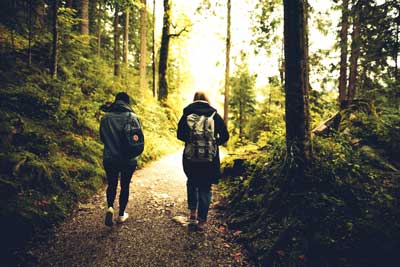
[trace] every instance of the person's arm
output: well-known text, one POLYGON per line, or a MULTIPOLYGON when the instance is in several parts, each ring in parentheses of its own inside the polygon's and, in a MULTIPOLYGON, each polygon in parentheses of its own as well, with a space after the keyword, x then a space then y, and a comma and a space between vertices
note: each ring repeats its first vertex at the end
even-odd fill
POLYGON ((99 132, 100 134, 100 139, 103 144, 104 142, 104 136, 103 129, 104 125, 103 127, 104 120, 102 119, 101 119, 99 132))
POLYGON ((229 139, 229 134, 226 126, 221 116, 217 113, 216 112, 215 118, 214 116, 216 129, 217 137, 217 143, 218 145, 222 145, 228 141, 229 139))
POLYGON ((187 142, 189 138, 188 133, 188 127, 186 121, 186 116, 184 115, 183 114, 179 121, 178 125, 177 134, 177 138, 182 141, 185 142, 187 142))

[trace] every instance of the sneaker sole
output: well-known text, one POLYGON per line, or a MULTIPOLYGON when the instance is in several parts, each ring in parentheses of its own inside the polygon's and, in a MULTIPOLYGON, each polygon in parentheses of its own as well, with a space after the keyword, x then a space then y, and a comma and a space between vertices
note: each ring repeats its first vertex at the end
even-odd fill
POLYGON ((113 226, 113 213, 111 212, 107 212, 106 214, 105 221, 105 225, 110 227, 113 226))
POLYGON ((127 216, 124 220, 120 220, 119 216, 118 219, 116 221, 117 224, 122 224, 126 222, 127 219, 128 221, 129 215, 127 215, 127 216))

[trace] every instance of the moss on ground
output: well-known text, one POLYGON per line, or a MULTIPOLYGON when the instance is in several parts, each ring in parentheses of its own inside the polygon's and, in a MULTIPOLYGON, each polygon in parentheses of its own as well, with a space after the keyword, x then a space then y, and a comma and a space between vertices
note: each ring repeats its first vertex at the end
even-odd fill
POLYGON ((344 116, 343 128, 348 130, 338 133, 332 133, 326 137, 313 137, 313 165, 307 174, 304 184, 300 187, 286 175, 284 139, 272 139, 260 150, 251 150, 238 157, 228 157, 223 164, 225 176, 221 185, 227 207, 227 217, 231 228, 241 230, 238 240, 244 243, 261 266, 396 266, 398 246, 400 248, 399 172, 393 155, 398 152, 394 149, 399 143, 398 135, 391 134, 394 129, 398 128, 398 117, 387 114, 372 115, 368 112, 360 111, 351 117, 350 124, 344 116), (372 148, 374 157, 365 154, 365 147, 372 148), (354 139, 358 140, 355 146, 354 139))
MULTIPOLYGON (((56 81, 51 80, 48 75, 31 69, 22 73, 14 69, 8 70, 1 70, 3 77, 10 77, 0 82, 0 122, 2 126, 0 132, 0 209, 1 223, 2 253, 9 255, 14 249, 20 247, 36 233, 49 228, 65 219, 80 202, 84 202, 105 185, 105 176, 102 165, 102 145, 99 140, 98 129, 102 114, 99 107, 107 101, 112 101, 117 91, 134 90, 130 87, 123 89, 122 83, 113 83, 112 70, 100 60, 94 58, 97 68, 91 68, 81 72, 69 69, 60 70, 64 79, 56 81), (6 75, 10 72, 18 72, 19 79, 17 85, 13 75, 6 75)), ((143 123, 146 144, 144 152, 139 161, 139 165, 143 165, 177 149, 179 144, 175 137, 176 125, 171 120, 171 114, 177 114, 178 110, 161 106, 151 97, 147 97, 144 103, 139 102, 137 98, 133 107, 143 123)), ((131 91, 130 95, 138 95, 136 91, 131 91)))

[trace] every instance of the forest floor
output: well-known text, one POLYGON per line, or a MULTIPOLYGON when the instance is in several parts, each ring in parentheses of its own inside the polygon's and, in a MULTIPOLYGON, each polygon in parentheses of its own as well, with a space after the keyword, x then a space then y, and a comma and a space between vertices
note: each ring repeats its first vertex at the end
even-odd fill
POLYGON ((181 166, 181 152, 165 157, 135 172, 131 184, 131 191, 127 211, 131 217, 123 224, 116 224, 111 228, 104 226, 105 201, 105 191, 103 190, 96 195, 87 203, 81 204, 77 212, 55 230, 51 236, 33 242, 28 252, 30 256, 32 266, 131 266, 135 267, 172 266, 176 267, 187 266, 203 267, 236 266, 253 266, 247 258, 243 249, 234 242, 235 234, 227 229, 217 208, 218 204, 218 193, 214 193, 209 216, 209 223, 205 232, 194 231, 183 224, 179 224, 172 219, 176 216, 187 216, 186 199, 186 179, 181 166))

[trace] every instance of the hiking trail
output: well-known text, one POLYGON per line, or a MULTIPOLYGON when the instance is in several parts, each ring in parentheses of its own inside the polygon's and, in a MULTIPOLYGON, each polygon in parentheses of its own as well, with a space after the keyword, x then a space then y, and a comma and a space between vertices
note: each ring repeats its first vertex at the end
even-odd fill
MULTIPOLYGON (((104 226, 104 217, 106 205, 105 190, 101 191, 93 197, 89 203, 81 204, 78 211, 57 228, 52 236, 45 241, 36 242, 30 252, 37 261, 35 266, 122 266, 143 267, 170 266, 179 267, 183 266, 198 267, 252 266, 246 257, 243 249, 237 244, 233 243, 234 233, 228 231, 220 219, 217 210, 212 207, 215 202, 215 192, 210 208, 208 227, 204 233, 191 231, 186 227, 172 220, 174 216, 187 215, 186 193, 186 177, 183 171, 181 161, 181 150, 150 164, 134 173, 130 187, 130 196, 127 211, 131 217, 123 224, 116 224, 111 228, 104 226)), ((115 205, 117 215, 119 190, 115 205)))

